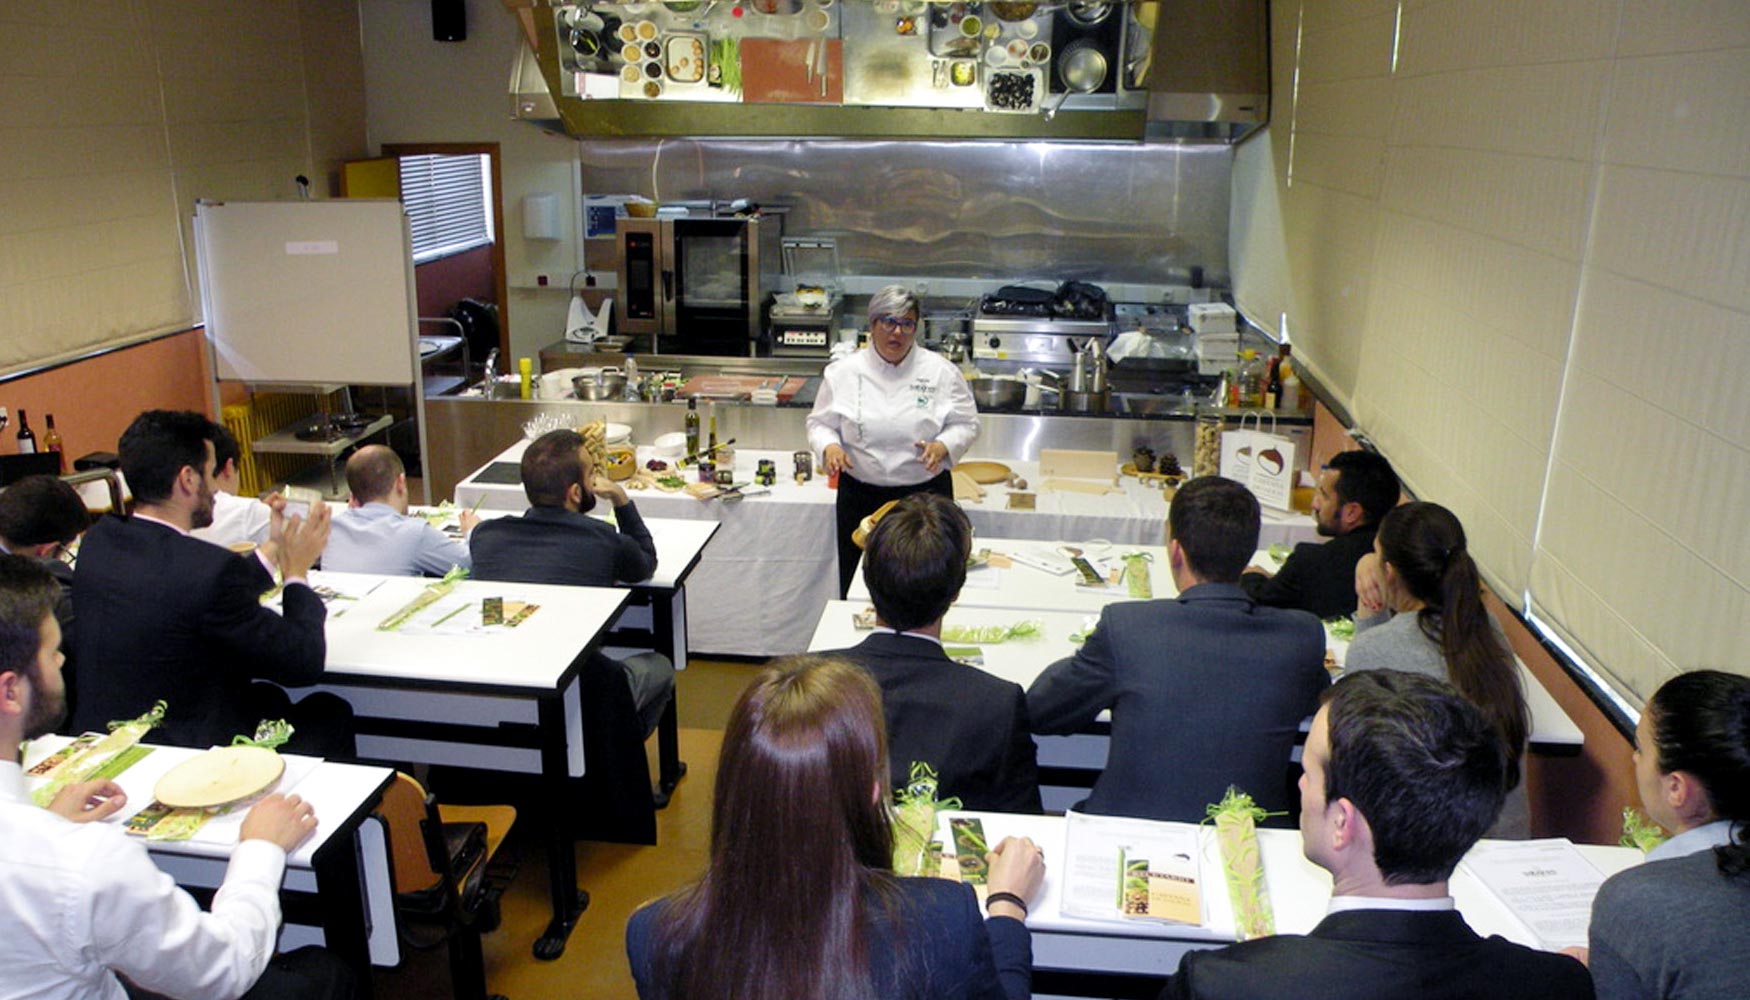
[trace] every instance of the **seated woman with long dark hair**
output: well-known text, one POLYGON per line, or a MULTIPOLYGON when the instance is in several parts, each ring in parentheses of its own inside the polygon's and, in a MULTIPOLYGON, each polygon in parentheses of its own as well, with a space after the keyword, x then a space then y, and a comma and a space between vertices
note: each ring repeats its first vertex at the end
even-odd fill
POLYGON ((888 763, 879 690, 866 672, 838 659, 802 655, 764 669, 736 702, 726 728, 715 789, 710 866, 698 883, 638 910, 627 925, 627 951, 642 1000, 707 1000, 711 998, 1026 998, 1030 993, 1031 957, 1025 907, 1043 882, 1040 851, 1031 840, 1008 838, 988 857, 989 919, 981 919, 976 898, 968 885, 943 879, 895 877, 891 869, 893 841, 888 810, 888 763))
POLYGON ((1608 878, 1593 901, 1589 962, 1599 1000, 1741 998, 1750 993, 1750 760, 1750 677, 1705 669, 1680 675, 1663 684, 1649 701, 1636 729, 1635 769, 1639 795, 1648 816, 1675 835, 1647 855, 1646 863, 1608 878))
POLYGON ((1530 836, 1527 797, 1521 779, 1521 762, 1529 731, 1529 714, 1514 657, 1500 628, 1482 602, 1481 581, 1460 522, 1447 508, 1426 501, 1397 506, 1382 520, 1375 541, 1375 553, 1358 564, 1356 634, 1344 661, 1345 670, 1394 669, 1426 674, 1448 682, 1481 710, 1501 735, 1508 752, 1508 793, 1501 815, 1488 835, 1521 839, 1530 836))

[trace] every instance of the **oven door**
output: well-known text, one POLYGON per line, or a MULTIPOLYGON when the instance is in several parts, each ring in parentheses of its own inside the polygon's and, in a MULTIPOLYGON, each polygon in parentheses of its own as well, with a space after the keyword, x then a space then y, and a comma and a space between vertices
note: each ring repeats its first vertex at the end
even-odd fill
POLYGON ((673 274, 673 298, 668 307, 664 332, 673 336, 681 353, 746 356, 758 331, 759 308, 756 276, 748 222, 741 219, 677 219, 665 222, 667 263, 673 274))

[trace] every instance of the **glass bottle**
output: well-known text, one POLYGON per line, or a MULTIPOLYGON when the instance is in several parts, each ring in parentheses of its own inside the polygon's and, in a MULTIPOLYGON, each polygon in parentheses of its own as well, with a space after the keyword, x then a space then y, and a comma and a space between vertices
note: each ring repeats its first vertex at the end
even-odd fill
POLYGON ((54 418, 52 414, 45 414, 47 428, 44 436, 43 444, 47 451, 61 456, 59 470, 63 475, 66 471, 65 460, 63 453, 63 440, 61 434, 57 430, 54 418))
POLYGON ((688 407, 684 418, 685 436, 685 455, 692 456, 698 454, 700 441, 700 417, 698 411, 698 399, 696 395, 688 398, 688 407))
POLYGON ((16 437, 19 454, 34 454, 37 450, 37 438, 28 425, 27 412, 21 408, 18 412, 19 422, 16 437))
POLYGON ((1195 419, 1193 466, 1192 474, 1197 477, 1219 474, 1223 420, 1219 413, 1199 412, 1195 419))

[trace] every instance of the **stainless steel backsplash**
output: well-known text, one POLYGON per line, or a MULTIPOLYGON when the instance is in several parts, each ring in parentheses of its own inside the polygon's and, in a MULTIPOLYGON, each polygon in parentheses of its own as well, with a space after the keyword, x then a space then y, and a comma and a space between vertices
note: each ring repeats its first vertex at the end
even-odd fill
POLYGON ((1078 279, 1100 282, 1183 283, 1193 265, 1203 267, 1207 283, 1227 286, 1231 148, 1219 145, 888 141, 592 140, 579 142, 583 191, 592 194, 640 194, 661 201, 746 199, 791 206, 785 235, 836 236, 842 269, 846 275, 912 275, 993 280, 1078 279))

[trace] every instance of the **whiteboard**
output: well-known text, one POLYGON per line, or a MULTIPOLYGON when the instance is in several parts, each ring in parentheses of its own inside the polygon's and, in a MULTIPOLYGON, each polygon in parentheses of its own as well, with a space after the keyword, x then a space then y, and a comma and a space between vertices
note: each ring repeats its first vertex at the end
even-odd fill
POLYGON ((222 380, 324 384, 405 385, 418 382, 417 309, 408 230, 402 205, 395 199, 348 199, 317 201, 264 202, 198 201, 194 227, 206 330, 217 378, 222 380))

